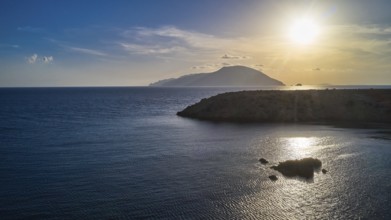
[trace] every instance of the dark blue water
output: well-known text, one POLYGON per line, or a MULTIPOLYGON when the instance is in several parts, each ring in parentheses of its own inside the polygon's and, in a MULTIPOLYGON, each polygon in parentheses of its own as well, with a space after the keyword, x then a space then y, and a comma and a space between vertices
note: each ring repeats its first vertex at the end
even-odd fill
POLYGON ((318 125, 258 124, 244 125, 202 122, 178 117, 174 113, 201 99, 226 91, 241 90, 224 88, 56 88, 0 89, 0 219, 133 219, 140 218, 189 219, 356 219, 391 219, 391 141, 378 133, 379 129, 352 129, 318 125), (316 173, 312 181, 286 178, 258 162, 258 157, 264 157, 275 163, 282 160, 301 158, 308 156, 316 157, 322 160, 325 168, 329 170, 328 174, 316 173), (273 182, 267 178, 271 174, 279 175, 279 181, 273 182))

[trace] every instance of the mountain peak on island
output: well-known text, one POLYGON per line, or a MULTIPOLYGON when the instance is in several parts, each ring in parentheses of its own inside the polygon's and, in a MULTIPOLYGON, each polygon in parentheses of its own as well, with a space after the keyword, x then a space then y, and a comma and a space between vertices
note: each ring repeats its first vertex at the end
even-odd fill
POLYGON ((256 71, 261 72, 257 70, 246 66, 238 65, 234 65, 236 66, 225 66, 221 68, 218 70, 217 71, 234 70, 245 70, 256 71))
POLYGON ((157 82, 149 84, 151 86, 174 87, 209 86, 220 86, 235 87, 258 86, 283 86, 283 83, 275 79, 271 78, 265 74, 255 69, 249 67, 243 66, 230 66, 224 67, 214 72, 208 73, 202 73, 185 75, 178 78, 161 80, 157 82))

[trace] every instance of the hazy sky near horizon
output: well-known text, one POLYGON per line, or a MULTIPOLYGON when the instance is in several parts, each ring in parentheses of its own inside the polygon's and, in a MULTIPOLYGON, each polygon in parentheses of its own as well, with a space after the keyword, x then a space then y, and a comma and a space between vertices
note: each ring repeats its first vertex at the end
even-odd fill
POLYGON ((199 0, 195 1, 175 0, 104 1, 74 0, 61 1, 39 0, 34 1, 2 0, 0 4, 0 86, 134 86, 145 85, 161 79, 176 77, 189 73, 210 72, 229 65, 244 65, 258 69, 266 74, 287 84, 301 83, 306 84, 391 84, 391 1, 387 0, 280 0, 199 0), (294 22, 303 17, 317 24, 318 32, 311 43, 303 45, 293 41, 288 36, 294 22))

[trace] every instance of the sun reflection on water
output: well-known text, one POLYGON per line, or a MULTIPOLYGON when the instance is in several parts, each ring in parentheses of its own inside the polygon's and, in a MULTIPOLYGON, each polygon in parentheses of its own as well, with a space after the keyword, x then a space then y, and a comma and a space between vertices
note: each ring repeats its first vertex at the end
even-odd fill
POLYGON ((284 138, 285 145, 290 155, 294 157, 311 156, 311 153, 313 149, 313 146, 317 145, 318 141, 318 137, 290 137, 288 138, 284 138))
POLYGON ((289 143, 292 147, 299 148, 306 148, 314 144, 314 138, 300 137, 295 137, 293 138, 289 138, 289 143))

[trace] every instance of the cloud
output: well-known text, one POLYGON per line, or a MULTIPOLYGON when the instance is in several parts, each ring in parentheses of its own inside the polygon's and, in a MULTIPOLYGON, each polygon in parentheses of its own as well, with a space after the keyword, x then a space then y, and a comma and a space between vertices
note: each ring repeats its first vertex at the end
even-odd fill
POLYGON ((42 56, 42 61, 47 64, 53 61, 53 59, 54 61, 53 56, 47 56, 49 57, 45 56, 43 58, 42 56))
POLYGON ((122 31, 121 35, 124 39, 118 43, 122 49, 131 54, 137 54, 158 56, 163 54, 172 56, 179 55, 181 57, 175 56, 179 59, 190 59, 199 61, 209 59, 218 54, 222 53, 223 49, 227 48, 231 48, 232 45, 236 45, 232 39, 224 38, 192 31, 184 30, 171 26, 162 26, 164 27, 155 28, 137 27, 122 31))
POLYGON ((378 35, 391 34, 391 29, 389 26, 373 25, 334 25, 336 26, 331 26, 332 29, 335 29, 339 31, 347 33, 366 34, 373 34, 378 35))
POLYGON ((44 56, 40 57, 36 54, 35 54, 31 55, 31 56, 27 58, 27 62, 30 64, 34 64, 38 62, 41 62, 45 64, 49 64, 49 63, 53 62, 54 59, 53 56, 44 56))
POLYGON ((192 66, 191 69, 207 69, 212 68, 210 66, 202 65, 198 66, 192 66))
POLYGON ((99 50, 81 47, 70 46, 72 43, 64 41, 51 38, 43 38, 50 42, 55 44, 60 47, 63 48, 69 52, 69 51, 87 55, 99 56, 104 57, 104 56, 108 56, 110 55, 106 53, 99 50))
POLYGON ((328 41, 330 48, 355 55, 362 56, 367 56, 383 54, 391 51, 389 46, 391 42, 391 28, 378 25, 336 25, 328 27, 329 34, 331 37, 328 41), (334 42, 334 45, 330 45, 331 42, 334 42))
POLYGON ((248 66, 255 69, 262 70, 264 66, 263 64, 252 64, 248 65, 248 66))
POLYGON ((15 44, 0 44, 0 48, 16 48, 14 49, 20 48, 20 46, 15 44))
POLYGON ((76 47, 66 47, 69 49, 73 51, 85 54, 99 56, 107 56, 107 54, 103 52, 96 50, 84 48, 76 47))
POLYGON ((185 49, 183 47, 177 46, 167 47, 159 45, 140 45, 136 44, 120 43, 120 46, 125 50, 130 53, 139 54, 149 55, 164 54, 169 54, 182 51, 185 49))
POLYGON ((215 69, 222 66, 221 64, 203 64, 205 65, 200 65, 191 67, 191 69, 215 69))
POLYGON ((221 68, 225 66, 231 66, 232 64, 224 62, 223 63, 209 64, 200 65, 191 67, 191 69, 217 69, 221 68))
POLYGON ((227 39, 219 38, 212 35, 205 34, 193 31, 183 30, 177 28, 173 26, 163 26, 155 29, 151 28, 140 27, 129 30, 124 32, 123 35, 132 38, 136 36, 137 37, 150 40, 157 41, 167 42, 167 40, 171 40, 168 43, 185 45, 189 47, 198 48, 219 48, 230 41, 227 39))
POLYGON ((226 55, 224 55, 220 58, 225 59, 249 59, 252 57, 246 56, 237 56, 225 54, 226 55))
POLYGON ((27 58, 28 63, 32 64, 36 63, 38 56, 37 54, 33 54, 33 55, 27 58))

